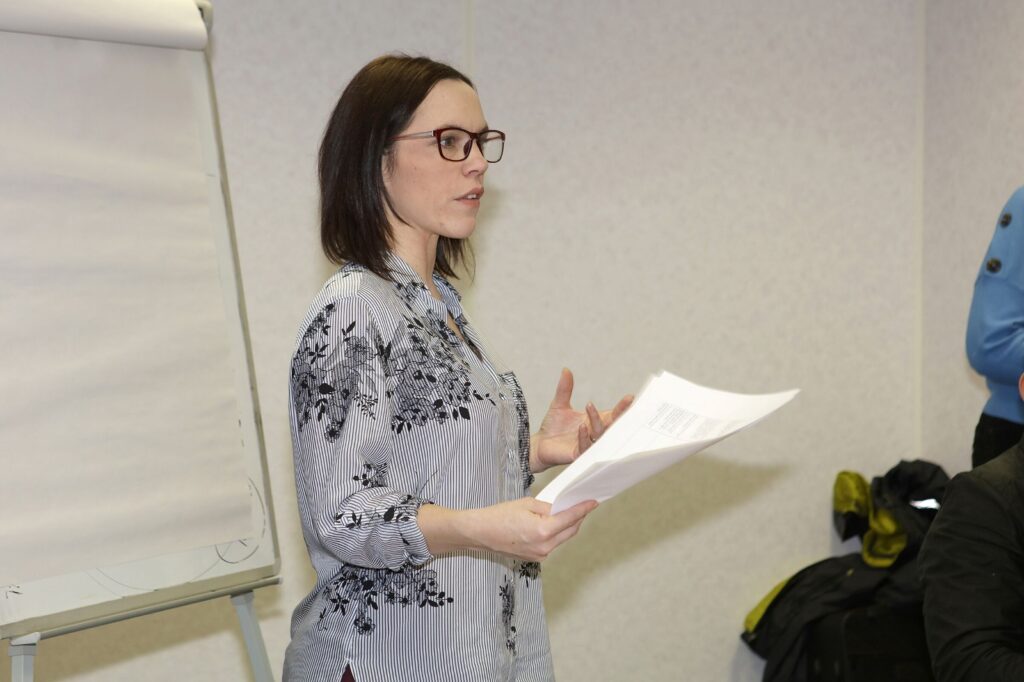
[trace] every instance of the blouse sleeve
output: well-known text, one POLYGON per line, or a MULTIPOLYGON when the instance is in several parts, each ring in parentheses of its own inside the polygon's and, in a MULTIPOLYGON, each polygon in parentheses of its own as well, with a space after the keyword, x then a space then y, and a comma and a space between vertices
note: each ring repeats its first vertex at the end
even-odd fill
POLYGON ((306 532, 312 531, 324 549, 344 563, 365 567, 397 569, 408 563, 420 565, 432 559, 417 521, 419 507, 426 502, 410 493, 388 486, 388 468, 393 450, 391 424, 392 411, 385 364, 389 349, 365 303, 356 298, 343 298, 327 304, 313 319, 300 340, 291 367, 291 414, 297 493, 304 500, 306 532))

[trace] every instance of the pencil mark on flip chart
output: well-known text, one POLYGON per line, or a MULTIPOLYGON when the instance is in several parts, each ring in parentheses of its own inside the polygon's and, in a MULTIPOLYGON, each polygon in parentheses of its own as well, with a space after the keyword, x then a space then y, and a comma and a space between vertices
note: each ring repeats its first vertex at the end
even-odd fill
POLYGON ((251 478, 249 484, 254 516, 253 520, 256 531, 254 537, 243 538, 229 543, 224 543, 216 546, 216 551, 220 561, 230 564, 236 564, 246 560, 258 551, 267 531, 267 518, 266 507, 259 488, 251 478))

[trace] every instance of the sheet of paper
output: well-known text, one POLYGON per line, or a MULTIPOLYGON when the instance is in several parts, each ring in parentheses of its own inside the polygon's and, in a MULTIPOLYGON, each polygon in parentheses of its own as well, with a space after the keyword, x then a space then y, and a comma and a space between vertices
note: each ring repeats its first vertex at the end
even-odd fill
POLYGON ((760 395, 737 394, 699 386, 666 371, 649 380, 632 405, 590 448, 541 491, 536 498, 552 504, 552 513, 557 513, 579 502, 591 499, 604 501, 690 455, 757 422, 792 400, 799 390, 760 395))

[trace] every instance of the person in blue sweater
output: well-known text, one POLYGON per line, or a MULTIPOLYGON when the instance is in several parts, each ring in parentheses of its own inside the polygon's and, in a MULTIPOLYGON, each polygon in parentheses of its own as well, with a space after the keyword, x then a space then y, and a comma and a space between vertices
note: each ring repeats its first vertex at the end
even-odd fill
POLYGON ((966 343, 967 356, 972 367, 985 377, 991 396, 984 407, 976 428, 972 454, 972 466, 977 467, 992 459, 1019 442, 1024 434, 1024 403, 1018 390, 1017 381, 1024 369, 1024 187, 1020 187, 1009 199, 999 216, 994 234, 976 280, 967 328, 966 343))

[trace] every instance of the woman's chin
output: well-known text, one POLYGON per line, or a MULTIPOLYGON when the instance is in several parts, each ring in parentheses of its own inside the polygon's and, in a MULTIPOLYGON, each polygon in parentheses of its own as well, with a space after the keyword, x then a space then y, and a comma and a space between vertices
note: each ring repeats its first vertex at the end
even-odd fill
POLYGON ((476 218, 468 221, 464 220, 457 223, 450 224, 442 233, 443 236, 453 239, 467 239, 472 235, 476 228, 476 218))

